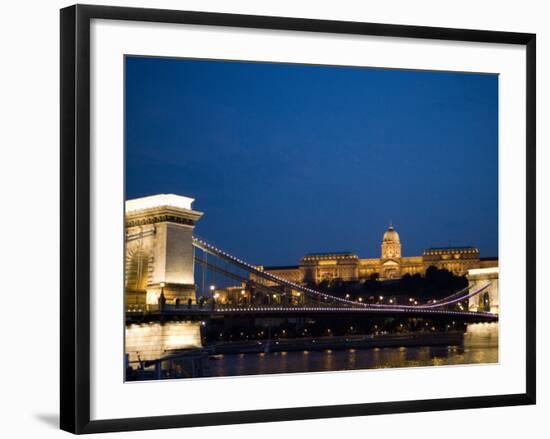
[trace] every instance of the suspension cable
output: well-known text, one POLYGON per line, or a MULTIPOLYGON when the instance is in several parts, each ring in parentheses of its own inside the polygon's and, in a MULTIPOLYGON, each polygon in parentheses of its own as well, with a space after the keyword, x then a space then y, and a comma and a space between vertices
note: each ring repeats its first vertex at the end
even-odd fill
POLYGON ((473 292, 468 292, 469 288, 463 289, 435 303, 422 305, 406 305, 370 304, 362 303, 334 296, 303 286, 267 272, 232 255, 216 247, 197 237, 193 237, 193 245, 208 253, 230 262, 237 266, 266 280, 269 280, 313 296, 321 297, 326 300, 330 300, 355 307, 366 308, 405 309, 432 309, 450 305, 477 295, 486 290, 490 286, 489 282, 473 292), (455 297, 460 294, 461 296, 455 297))

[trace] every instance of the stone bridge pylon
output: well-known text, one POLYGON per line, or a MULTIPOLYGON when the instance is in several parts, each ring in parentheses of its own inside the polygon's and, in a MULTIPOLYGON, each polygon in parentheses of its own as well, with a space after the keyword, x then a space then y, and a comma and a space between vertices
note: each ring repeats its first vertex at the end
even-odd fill
POLYGON ((469 311, 476 312, 489 312, 495 314, 499 314, 499 267, 492 267, 490 268, 470 269, 468 272, 467 277, 470 289, 476 289, 483 285, 489 284, 488 288, 483 293, 469 299, 468 307, 469 311))
POLYGON ((169 304, 178 303, 187 304, 190 298, 193 304, 196 300, 194 273, 194 254, 192 238, 195 225, 204 213, 192 209, 193 198, 171 194, 162 194, 125 201, 126 256, 125 273, 125 285, 126 303, 128 307, 139 307, 159 304, 159 299, 169 304))

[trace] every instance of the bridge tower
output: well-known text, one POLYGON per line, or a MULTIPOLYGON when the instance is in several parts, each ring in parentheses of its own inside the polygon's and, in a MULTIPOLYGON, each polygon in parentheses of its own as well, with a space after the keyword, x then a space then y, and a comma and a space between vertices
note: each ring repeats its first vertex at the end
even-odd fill
POLYGON ((126 254, 125 277, 125 286, 126 302, 128 306, 158 305, 160 300, 170 303, 187 304, 190 298, 194 304, 196 300, 194 276, 194 252, 192 241, 194 226, 204 213, 192 209, 193 198, 171 194, 161 194, 126 201, 125 206, 126 254))
POLYGON ((470 291, 473 291, 489 283, 490 284, 486 291, 475 296, 469 299, 468 310, 474 312, 484 311, 499 314, 499 295, 498 291, 499 283, 499 267, 492 267, 490 268, 470 269, 467 275, 470 291))

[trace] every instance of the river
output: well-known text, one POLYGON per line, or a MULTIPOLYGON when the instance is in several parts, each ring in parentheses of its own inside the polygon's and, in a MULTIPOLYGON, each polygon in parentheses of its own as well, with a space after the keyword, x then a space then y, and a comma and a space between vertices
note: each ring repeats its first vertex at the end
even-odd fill
POLYGON ((365 369, 450 365, 494 363, 498 362, 498 324, 482 324, 478 326, 471 325, 462 345, 450 346, 392 347, 384 348, 355 349, 259 353, 224 354, 216 356, 209 361, 209 376, 230 376, 264 374, 331 371, 365 369))

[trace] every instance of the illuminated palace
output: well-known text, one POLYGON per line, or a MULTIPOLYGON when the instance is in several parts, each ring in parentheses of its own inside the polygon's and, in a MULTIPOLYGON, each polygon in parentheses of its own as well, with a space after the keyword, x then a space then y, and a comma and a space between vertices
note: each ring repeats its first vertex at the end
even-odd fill
POLYGON ((308 254, 301 258, 299 265, 295 266, 280 266, 262 267, 265 271, 294 282, 299 283, 313 282, 318 283, 328 280, 339 279, 346 281, 351 281, 373 279, 385 280, 398 279, 407 274, 419 274, 423 275, 430 266, 445 269, 457 275, 465 275, 471 269, 498 267, 498 258, 481 258, 478 248, 472 247, 460 247, 430 248, 425 250, 421 256, 415 256, 403 257, 399 234, 391 224, 383 236, 381 247, 381 257, 361 259, 356 254, 344 252, 340 253, 326 253, 308 254))

